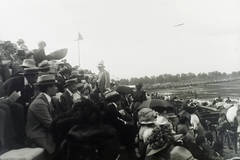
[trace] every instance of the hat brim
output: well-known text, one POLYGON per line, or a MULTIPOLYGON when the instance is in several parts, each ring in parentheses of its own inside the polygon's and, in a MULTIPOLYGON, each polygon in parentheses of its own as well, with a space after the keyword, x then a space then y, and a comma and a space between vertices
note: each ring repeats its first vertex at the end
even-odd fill
POLYGON ((77 86, 75 87, 79 88, 83 86, 84 86, 84 85, 78 82, 73 82, 75 83, 65 84, 64 87, 68 87, 68 86, 77 84, 77 86))
POLYGON ((30 74, 34 75, 39 74, 39 72, 34 72, 30 73, 18 73, 21 75, 32 75, 30 74))
POLYGON ((61 83, 59 82, 44 82, 42 83, 35 83, 32 85, 38 86, 51 85, 55 84, 56 85, 61 83))
POLYGON ((138 122, 141 124, 155 124, 157 122, 155 121, 149 121, 145 122, 146 121, 142 122, 138 122))
POLYGON ((110 96, 104 99, 105 100, 109 100, 107 101, 114 99, 120 99, 121 97, 121 95, 117 94, 110 96))
POLYGON ((35 66, 30 66, 24 65, 20 65, 18 66, 23 67, 34 68, 38 68, 35 66))
MULTIPOLYGON (((166 148, 171 144, 173 143, 168 143, 166 144, 162 147, 158 149, 151 149, 150 145, 147 146, 146 155, 146 156, 150 156, 155 154, 161 151, 166 148)), ((174 135, 174 140, 175 142, 183 137, 183 134, 176 134, 178 135, 174 135)))

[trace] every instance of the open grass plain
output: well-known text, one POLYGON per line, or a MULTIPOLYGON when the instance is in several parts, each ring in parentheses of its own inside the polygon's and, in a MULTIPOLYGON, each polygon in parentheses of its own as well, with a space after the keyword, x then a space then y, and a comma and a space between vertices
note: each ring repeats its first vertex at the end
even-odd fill
MULTIPOLYGON (((191 86, 191 88, 187 87, 172 88, 168 89, 163 89, 147 90, 147 93, 151 94, 152 93, 160 93, 160 95, 165 95, 166 93, 170 93, 178 96, 183 99, 188 99, 195 98, 195 95, 190 93, 196 91, 198 99, 209 100, 211 101, 220 96, 225 99, 225 98, 229 97, 233 99, 240 99, 240 80, 236 80, 238 81, 226 82, 223 83, 203 84, 195 86, 191 86)), ((235 154, 234 150, 229 149, 227 145, 227 141, 224 144, 224 159, 230 159, 233 157, 240 157, 240 148, 238 148, 238 152, 239 153, 235 154)))

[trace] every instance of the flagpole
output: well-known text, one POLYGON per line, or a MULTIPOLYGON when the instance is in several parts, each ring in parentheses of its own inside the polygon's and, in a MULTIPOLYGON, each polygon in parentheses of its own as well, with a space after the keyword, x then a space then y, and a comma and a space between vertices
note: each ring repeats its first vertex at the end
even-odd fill
POLYGON ((77 38, 78 44, 78 63, 80 69, 80 40, 83 40, 83 38, 81 34, 80 33, 79 31, 78 34, 78 40, 77 38))
POLYGON ((78 59, 79 69, 80 67, 80 40, 78 40, 78 59))

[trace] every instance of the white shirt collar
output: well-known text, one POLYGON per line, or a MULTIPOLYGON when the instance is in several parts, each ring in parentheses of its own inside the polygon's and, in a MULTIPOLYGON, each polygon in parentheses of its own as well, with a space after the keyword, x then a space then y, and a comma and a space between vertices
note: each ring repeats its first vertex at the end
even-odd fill
POLYGON ((24 77, 24 84, 25 86, 29 84, 27 79, 28 78, 24 77))
POLYGON ((69 89, 65 89, 69 92, 70 96, 73 96, 73 94, 69 89))
POLYGON ((51 98, 48 94, 44 93, 43 93, 46 97, 49 103, 51 103, 51 98))

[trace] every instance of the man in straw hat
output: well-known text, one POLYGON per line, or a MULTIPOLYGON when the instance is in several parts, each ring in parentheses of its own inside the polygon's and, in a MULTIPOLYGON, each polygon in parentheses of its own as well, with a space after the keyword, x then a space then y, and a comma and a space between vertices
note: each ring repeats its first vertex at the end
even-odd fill
POLYGON ((65 85, 66 89, 62 95, 60 96, 61 108, 62 108, 61 112, 65 112, 69 110, 73 107, 74 102, 73 98, 73 94, 77 92, 78 90, 79 82, 78 84, 77 78, 73 78, 75 79, 70 79, 65 81, 65 85))
POLYGON ((18 76, 23 73, 25 68, 37 68, 36 65, 35 61, 31 59, 24 59, 21 65, 19 65, 21 69, 21 70, 16 72, 11 75, 11 77, 18 76))
POLYGON ((104 63, 102 60, 101 62, 99 62, 98 66, 97 66, 99 70, 98 78, 97 81, 97 85, 100 92, 103 97, 104 92, 109 91, 110 89, 110 77, 109 72, 108 72, 103 68, 105 68, 104 63))
POLYGON ((20 98, 15 102, 22 104, 23 106, 27 106, 34 96, 34 90, 35 92, 33 85, 36 81, 38 77, 38 68, 26 68, 23 70, 23 74, 18 76, 12 77, 3 83, 3 89, 6 96, 10 96, 14 91, 19 92, 19 90, 21 94, 20 98))
POLYGON ((55 79, 55 75, 41 75, 43 76, 39 76, 38 81, 34 85, 38 86, 41 92, 33 101, 30 105, 29 110, 28 108, 27 122, 26 129, 27 133, 27 137, 29 137, 38 147, 42 147, 43 148, 51 155, 54 153, 55 149, 55 145, 52 140, 52 136, 50 133, 50 126, 55 116, 54 109, 51 101, 53 96, 55 96, 57 91, 57 87, 56 84, 58 83, 55 79))

